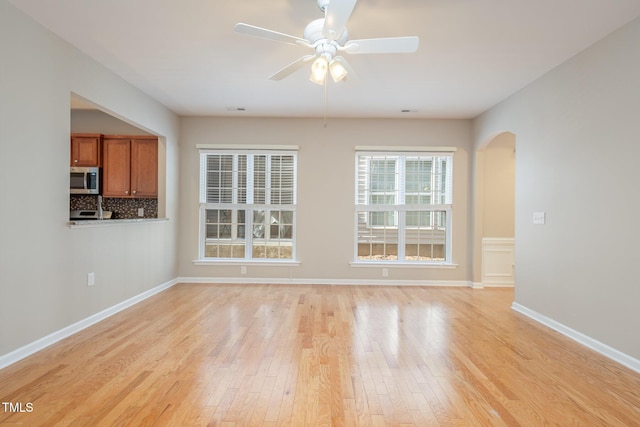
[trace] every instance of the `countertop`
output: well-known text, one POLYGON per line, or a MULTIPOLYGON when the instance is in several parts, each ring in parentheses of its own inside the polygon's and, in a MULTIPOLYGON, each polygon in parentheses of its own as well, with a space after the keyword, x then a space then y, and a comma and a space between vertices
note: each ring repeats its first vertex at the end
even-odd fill
POLYGON ((118 219, 96 220, 83 220, 69 221, 67 225, 71 228, 86 228, 95 227, 114 226, 126 224, 136 224, 145 223, 164 222, 169 221, 169 218, 134 218, 130 219, 118 219))

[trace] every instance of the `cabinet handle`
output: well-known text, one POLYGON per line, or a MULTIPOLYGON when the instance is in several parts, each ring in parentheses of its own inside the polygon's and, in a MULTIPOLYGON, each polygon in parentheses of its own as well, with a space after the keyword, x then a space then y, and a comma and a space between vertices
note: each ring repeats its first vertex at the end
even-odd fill
POLYGON ((127 191, 126 189, 125 194, 129 194, 128 189, 127 191))
POLYGON ((135 194, 136 194, 136 190, 133 190, 132 193, 135 194))
POLYGON ((74 163, 77 163, 78 162, 77 158, 75 161, 74 159, 74 163))

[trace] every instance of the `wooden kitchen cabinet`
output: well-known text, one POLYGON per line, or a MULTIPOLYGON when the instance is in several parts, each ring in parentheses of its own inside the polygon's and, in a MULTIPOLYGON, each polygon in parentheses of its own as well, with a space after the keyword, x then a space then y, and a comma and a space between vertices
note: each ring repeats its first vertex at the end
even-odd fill
POLYGON ((103 189, 102 193, 104 197, 131 197, 130 188, 130 162, 131 140, 127 138, 111 138, 105 137, 103 141, 103 172, 102 176, 103 184, 103 189))
POLYGON ((156 137, 151 139, 133 139, 131 147, 131 185, 133 197, 138 197, 155 198, 158 194, 158 142, 156 137))
POLYGON ((157 198, 158 190, 158 142, 157 137, 136 136, 104 136, 103 145, 103 197, 135 198, 157 198))
POLYGON ((72 166, 85 167, 97 167, 101 166, 101 151, 102 135, 98 134, 71 134, 70 165, 72 166))

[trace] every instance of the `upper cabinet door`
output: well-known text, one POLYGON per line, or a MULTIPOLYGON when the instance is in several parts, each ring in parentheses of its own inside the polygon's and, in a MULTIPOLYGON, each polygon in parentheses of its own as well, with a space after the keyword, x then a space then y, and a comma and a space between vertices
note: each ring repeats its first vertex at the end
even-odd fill
POLYGON ((71 149, 70 166, 95 167, 101 166, 101 135, 97 134, 71 134, 71 149))
POLYGON ((133 139, 131 143, 131 191, 133 197, 140 197, 155 198, 158 194, 158 145, 157 138, 151 139, 133 139))
POLYGON ((114 139, 105 137, 103 144, 104 145, 103 174, 103 196, 108 197, 131 197, 130 186, 130 164, 131 140, 122 138, 114 139))

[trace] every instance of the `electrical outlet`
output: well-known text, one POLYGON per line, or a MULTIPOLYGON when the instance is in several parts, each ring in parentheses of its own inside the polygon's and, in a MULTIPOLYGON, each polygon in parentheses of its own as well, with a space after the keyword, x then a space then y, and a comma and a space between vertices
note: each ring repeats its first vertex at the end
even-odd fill
POLYGON ((383 268, 382 271, 382 276, 384 277, 388 277, 388 270, 387 268, 383 268))
POLYGON ((144 208, 138 208, 138 217, 144 217, 144 208))
POLYGON ((546 216, 545 212, 534 212, 533 215, 533 224, 542 225, 544 225, 546 221, 546 216))
POLYGON ((94 286, 95 284, 95 273, 91 272, 92 273, 88 273, 87 278, 87 285, 90 286, 94 286))
POLYGON ((244 275, 245 274, 247 273, 247 267, 245 266, 241 266, 241 271, 240 273, 244 275))

